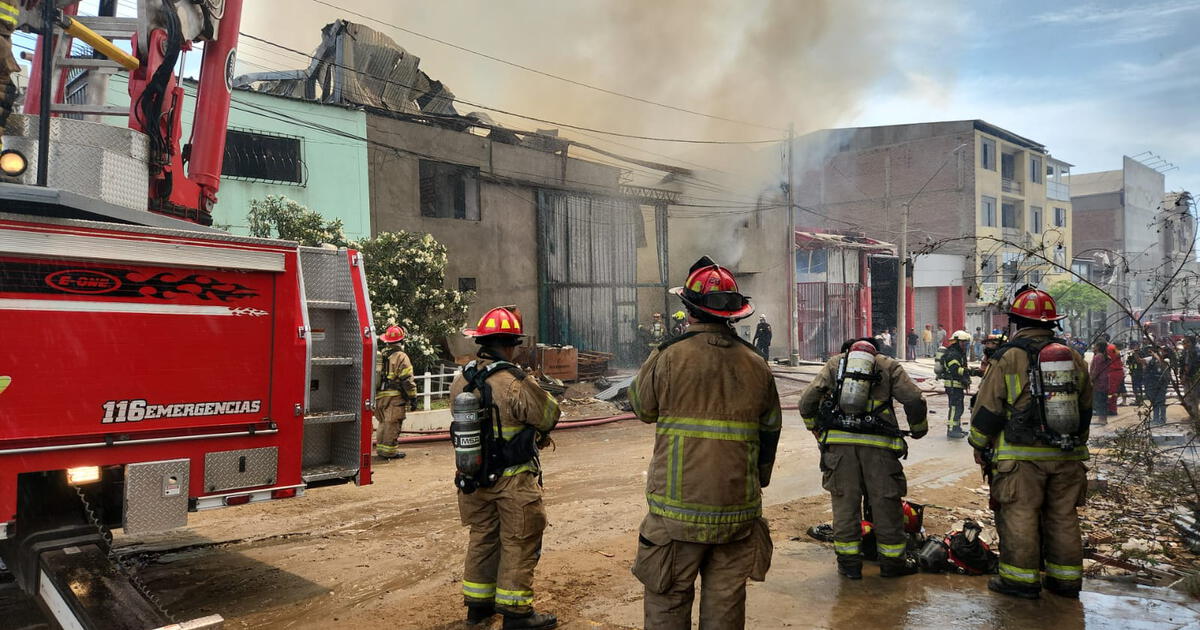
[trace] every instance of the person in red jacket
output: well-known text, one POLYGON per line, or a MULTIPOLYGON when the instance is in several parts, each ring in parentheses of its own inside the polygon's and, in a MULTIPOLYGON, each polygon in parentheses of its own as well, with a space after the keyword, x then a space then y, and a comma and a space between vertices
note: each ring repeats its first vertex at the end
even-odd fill
POLYGON ((1123 369, 1120 365, 1119 355, 1114 360, 1115 349, 1110 353, 1110 346, 1104 339, 1095 343, 1093 347, 1093 354, 1089 368, 1089 376, 1093 385, 1093 407, 1094 411, 1093 424, 1098 425, 1105 425, 1109 415, 1116 415, 1115 406, 1108 405, 1110 400, 1114 400, 1119 387, 1119 380, 1113 378, 1113 363, 1116 362, 1123 378, 1123 369))
POLYGON ((1108 388, 1107 409, 1109 415, 1115 415, 1118 413, 1117 408, 1118 397, 1125 379, 1125 374, 1124 363, 1121 357, 1120 352, 1114 344, 1107 344, 1106 353, 1108 361, 1108 388))

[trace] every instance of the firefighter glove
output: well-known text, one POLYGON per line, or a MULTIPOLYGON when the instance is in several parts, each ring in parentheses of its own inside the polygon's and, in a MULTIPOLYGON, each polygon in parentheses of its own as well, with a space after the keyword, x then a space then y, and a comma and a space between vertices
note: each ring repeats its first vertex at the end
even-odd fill
POLYGON ((918 440, 924 437, 928 432, 928 428, 918 431, 911 431, 910 436, 914 439, 918 440))

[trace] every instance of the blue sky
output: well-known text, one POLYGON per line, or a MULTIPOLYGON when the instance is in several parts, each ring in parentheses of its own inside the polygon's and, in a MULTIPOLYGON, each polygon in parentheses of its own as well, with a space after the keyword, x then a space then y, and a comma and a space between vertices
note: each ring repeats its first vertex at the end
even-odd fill
POLYGON ((1075 172, 1120 169, 1121 156, 1152 151, 1180 167, 1166 174, 1167 189, 1200 192, 1200 44, 1200 0, 1167 0, 1148 2, 1043 3, 1025 0, 962 4, 950 30, 930 38, 950 40, 947 63, 928 75, 916 66, 880 81, 850 124, 869 125, 923 120, 982 118, 1045 144, 1053 155, 1076 165, 1075 172))

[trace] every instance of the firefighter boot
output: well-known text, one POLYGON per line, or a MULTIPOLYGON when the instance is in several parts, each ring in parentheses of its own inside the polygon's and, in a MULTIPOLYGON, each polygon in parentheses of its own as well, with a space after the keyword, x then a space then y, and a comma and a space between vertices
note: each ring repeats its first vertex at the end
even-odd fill
POLYGON ((502 630, 549 630, 557 627, 557 619, 555 615, 547 613, 532 612, 522 615, 516 615, 508 613, 504 613, 504 618, 502 630))
POLYGON ((467 605, 467 616, 466 623, 473 626, 488 622, 496 613, 494 605, 490 604, 484 605, 467 605))
POLYGON ((1073 599, 1078 599, 1080 594, 1080 587, 1079 582, 1064 582, 1049 576, 1045 576, 1043 583, 1044 588, 1050 592, 1061 597, 1073 599))
POLYGON ((988 583, 988 590, 1002 594, 1027 599, 1040 599, 1040 589, 1036 584, 1032 586, 1021 586, 1010 582, 998 576, 990 579, 988 583))
POLYGON ((881 566, 880 576, 886 578, 902 577, 914 574, 919 571, 919 567, 916 562, 912 562, 908 556, 903 556, 896 558, 885 558, 881 559, 880 568, 881 566))
POLYGON ((839 574, 851 580, 858 580, 862 579, 862 560, 861 556, 844 557, 839 556, 837 559, 838 571, 839 574))
POLYGON ((947 438, 952 439, 961 439, 967 436, 967 433, 962 430, 961 425, 957 423, 948 428, 947 433, 947 438))

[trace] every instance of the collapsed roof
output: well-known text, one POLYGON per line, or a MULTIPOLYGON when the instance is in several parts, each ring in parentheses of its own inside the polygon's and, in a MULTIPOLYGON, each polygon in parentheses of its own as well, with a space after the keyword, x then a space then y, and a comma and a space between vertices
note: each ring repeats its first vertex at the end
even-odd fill
POLYGON ((305 70, 271 71, 241 75, 234 80, 234 87, 253 90, 270 94, 332 104, 357 105, 410 114, 459 116, 454 107, 454 95, 440 82, 432 79, 419 68, 420 58, 408 52, 389 37, 368 27, 343 20, 338 20, 322 28, 322 41, 312 56, 312 64, 305 70))

